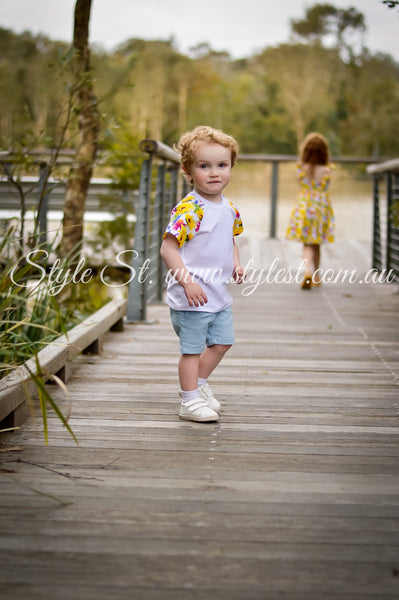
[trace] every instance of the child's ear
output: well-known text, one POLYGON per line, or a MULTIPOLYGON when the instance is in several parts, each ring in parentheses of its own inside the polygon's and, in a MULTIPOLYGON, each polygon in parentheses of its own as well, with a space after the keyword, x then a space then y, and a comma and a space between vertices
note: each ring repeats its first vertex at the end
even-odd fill
POLYGON ((189 171, 184 167, 181 168, 185 176, 191 184, 193 181, 193 179, 189 171))

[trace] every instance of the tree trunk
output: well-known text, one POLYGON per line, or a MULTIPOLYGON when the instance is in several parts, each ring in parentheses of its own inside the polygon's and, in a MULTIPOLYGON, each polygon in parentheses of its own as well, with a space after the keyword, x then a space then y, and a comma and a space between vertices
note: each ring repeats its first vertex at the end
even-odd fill
POLYGON ((77 103, 76 110, 78 116, 79 136, 79 143, 74 161, 71 168, 67 184, 65 198, 63 224, 63 233, 61 245, 61 256, 65 257, 69 253, 82 241, 85 201, 92 173, 97 150, 99 127, 99 118, 96 98, 93 89, 90 64, 89 41, 88 43, 91 0, 77 0, 75 7, 74 36, 73 44, 76 54, 74 58, 74 91, 77 103))
POLYGON ((188 80, 184 80, 179 83, 178 94, 178 113, 179 133, 184 133, 187 129, 187 113, 188 91, 188 80))

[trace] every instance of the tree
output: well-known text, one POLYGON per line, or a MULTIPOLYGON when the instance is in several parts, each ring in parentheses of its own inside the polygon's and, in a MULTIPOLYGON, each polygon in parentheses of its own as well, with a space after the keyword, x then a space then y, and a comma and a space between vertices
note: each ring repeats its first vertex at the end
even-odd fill
POLYGON ((346 65, 347 72, 343 80, 343 87, 341 99, 345 107, 346 117, 340 124, 338 131, 345 153, 378 156, 387 156, 397 154, 398 150, 397 138, 391 133, 399 130, 399 68, 389 57, 381 55, 371 56, 364 54, 361 65, 346 65))
POLYGON ((317 41, 321 42, 323 37, 330 33, 333 19, 337 16, 338 10, 336 7, 330 4, 317 4, 307 9, 304 19, 295 20, 291 20, 291 28, 294 34, 311 41, 317 41))
POLYGON ((72 93, 76 95, 77 104, 76 111, 78 116, 79 138, 78 146, 68 179, 65 198, 61 252, 62 257, 68 255, 83 240, 83 230, 84 212, 86 196, 92 173, 98 145, 99 127, 99 117, 96 97, 94 93, 92 80, 88 39, 91 4, 91 0, 77 0, 75 7, 74 33, 73 46, 75 53, 73 61, 74 69, 74 79, 72 93))
POLYGON ((353 49, 354 41, 347 37, 354 33, 361 35, 361 49, 363 49, 363 35, 366 30, 365 18, 363 14, 352 7, 345 9, 339 9, 331 4, 322 4, 318 3, 306 10, 305 19, 295 20, 291 20, 291 28, 294 34, 308 41, 321 43, 329 35, 335 36, 335 46, 347 54, 349 62, 353 62, 355 55, 353 49))
POLYGON ((334 109, 334 101, 335 95, 332 88, 338 84, 337 75, 338 56, 336 50, 324 48, 319 45, 289 44, 274 48, 270 48, 257 58, 264 71, 264 75, 274 87, 278 103, 288 117, 286 126, 291 128, 298 144, 310 128, 326 128, 326 118, 334 109))

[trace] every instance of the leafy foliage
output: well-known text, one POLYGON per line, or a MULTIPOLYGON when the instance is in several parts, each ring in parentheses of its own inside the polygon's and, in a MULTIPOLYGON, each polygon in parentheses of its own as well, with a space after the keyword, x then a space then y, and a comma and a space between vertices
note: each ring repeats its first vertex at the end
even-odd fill
POLYGON ((37 387, 43 421, 45 441, 48 441, 47 412, 48 405, 54 410, 72 436, 76 439, 68 423, 68 419, 62 413, 44 383, 45 377, 53 379, 67 394, 67 390, 58 377, 45 373, 39 363, 38 354, 43 348, 62 334, 66 334, 68 329, 77 321, 76 316, 68 312, 65 307, 60 305, 54 294, 50 293, 49 287, 42 275, 46 272, 46 261, 27 261, 25 257, 16 261, 19 240, 15 235, 15 229, 9 228, 0 243, 0 379, 24 363, 37 387), (34 360, 36 369, 29 368, 25 363, 30 359, 34 360))
MULTIPOLYGON (((216 52, 204 42, 185 55, 176 49, 172 40, 148 41, 131 38, 110 53, 94 45, 91 52, 95 89, 103 119, 103 149, 107 143, 105 132, 116 123, 131 136, 132 147, 136 140, 151 137, 172 145, 183 131, 201 123, 206 123, 230 131, 239 141, 242 152, 279 152, 296 153, 298 139, 302 131, 317 126, 331 139, 335 139, 337 148, 343 154, 368 152, 377 155, 396 155, 399 150, 396 123, 399 105, 399 65, 388 55, 370 53, 364 45, 366 26, 364 15, 353 8, 336 8, 333 3, 317 3, 306 9, 303 18, 292 22, 293 40, 275 47, 266 47, 257 54, 241 60, 233 60, 225 53, 216 52), (372 127, 366 126, 367 118, 372 118, 372 127)), ((69 78, 68 46, 28 33, 20 35, 0 29, 0 47, 2 51, 0 74, 10 84, 0 89, 0 143, 5 149, 12 140, 19 140, 28 127, 37 132, 42 131, 51 139, 57 119, 57 107, 68 92, 69 78), (53 77, 63 60, 65 76, 53 77), (23 126, 19 117, 25 114, 23 126)), ((75 146, 74 127, 71 123, 65 145, 75 146)), ((121 142, 114 140, 114 150, 121 142)))
POLYGON ((112 219, 103 221, 98 224, 94 233, 87 242, 89 246, 100 252, 105 249, 113 247, 116 252, 122 249, 132 247, 133 243, 135 227, 135 207, 132 201, 132 194, 138 190, 143 156, 139 149, 139 139, 122 123, 106 127, 102 148, 102 155, 101 168, 108 170, 112 180, 110 193, 101 197, 100 204, 101 208, 113 215, 112 219))

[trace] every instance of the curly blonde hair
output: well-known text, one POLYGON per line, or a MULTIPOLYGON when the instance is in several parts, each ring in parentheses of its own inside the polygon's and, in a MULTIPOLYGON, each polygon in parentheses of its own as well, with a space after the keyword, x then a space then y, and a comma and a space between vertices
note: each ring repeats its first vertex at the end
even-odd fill
POLYGON ((319 165, 328 165, 330 160, 329 153, 329 147, 326 138, 319 133, 315 132, 307 134, 300 147, 300 159, 302 164, 319 165))
POLYGON ((194 154, 199 143, 202 142, 219 144, 229 149, 231 153, 231 166, 233 167, 236 162, 238 151, 238 143, 233 137, 228 135, 221 130, 213 128, 209 126, 197 126, 196 128, 183 134, 174 148, 181 155, 181 166, 184 173, 188 175, 194 160, 194 154))

